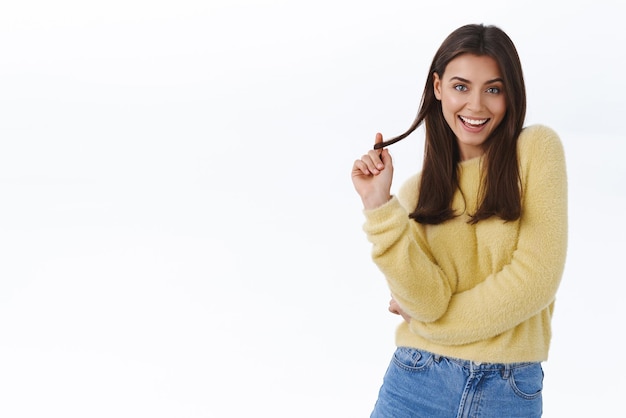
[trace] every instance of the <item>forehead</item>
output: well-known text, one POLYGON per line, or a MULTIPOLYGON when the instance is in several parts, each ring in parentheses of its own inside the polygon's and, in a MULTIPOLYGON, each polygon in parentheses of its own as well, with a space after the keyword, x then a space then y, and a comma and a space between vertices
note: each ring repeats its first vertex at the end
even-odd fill
POLYGON ((502 77, 498 63, 493 57, 485 55, 463 54, 456 57, 448 63, 444 71, 443 78, 449 80, 456 77, 465 79, 477 83, 497 79, 502 77))

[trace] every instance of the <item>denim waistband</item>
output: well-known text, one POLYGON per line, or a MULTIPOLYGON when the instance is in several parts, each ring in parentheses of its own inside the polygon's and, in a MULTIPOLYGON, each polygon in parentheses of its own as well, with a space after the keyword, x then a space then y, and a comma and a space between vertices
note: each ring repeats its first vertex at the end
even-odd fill
POLYGON ((435 361, 438 362, 445 358, 445 359, 458 365, 463 368, 467 369, 472 372, 485 371, 499 371, 504 375, 508 375, 512 369, 513 369, 530 365, 535 363, 530 362, 508 363, 498 363, 480 362, 455 358, 431 353, 435 361))

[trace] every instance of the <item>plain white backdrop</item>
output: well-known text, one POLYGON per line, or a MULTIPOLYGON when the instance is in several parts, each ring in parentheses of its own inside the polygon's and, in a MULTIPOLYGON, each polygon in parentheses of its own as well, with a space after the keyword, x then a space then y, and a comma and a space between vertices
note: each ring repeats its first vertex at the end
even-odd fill
MULTIPOLYGON (((570 190, 570 242, 566 269, 557 301, 552 351, 545 367, 545 417, 615 417, 622 411, 625 294, 623 256, 626 245, 623 211, 626 207, 623 62, 625 53, 624 5, 616 0, 555 2, 449 1, 216 1, 27 1, 0 3, 0 417, 367 417, 393 350, 393 333, 399 318, 387 313, 388 291, 371 259, 363 231, 361 205, 349 179, 352 162, 370 148, 376 131, 390 137, 403 132, 414 118, 431 58, 446 35, 464 23, 497 24, 516 42, 524 68, 528 92, 528 124, 545 123, 559 132, 567 153, 570 190)), ((391 148, 395 164, 395 188, 420 167, 423 141, 419 131, 391 148)))

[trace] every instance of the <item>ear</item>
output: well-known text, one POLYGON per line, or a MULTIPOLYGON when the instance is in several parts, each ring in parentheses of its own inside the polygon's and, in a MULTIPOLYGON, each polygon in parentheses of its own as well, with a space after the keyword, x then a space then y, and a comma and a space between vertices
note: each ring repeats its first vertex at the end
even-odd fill
POLYGON ((441 99, 441 88, 442 88, 441 84, 441 80, 438 74, 439 73, 434 72, 433 75, 433 86, 434 92, 436 99, 440 101, 441 99))

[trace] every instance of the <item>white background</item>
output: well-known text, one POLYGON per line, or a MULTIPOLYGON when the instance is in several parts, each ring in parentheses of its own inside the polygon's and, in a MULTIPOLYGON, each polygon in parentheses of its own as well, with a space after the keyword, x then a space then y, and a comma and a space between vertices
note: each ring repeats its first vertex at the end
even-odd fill
MULTIPOLYGON (((0 9, 0 411, 1 417, 368 417, 393 349, 393 333, 399 318, 387 313, 388 291, 370 256, 362 225, 361 205, 349 179, 352 162, 371 147, 376 131, 389 137, 402 133, 414 118, 431 58, 447 34, 464 23, 497 24, 516 42, 524 67, 528 93, 528 124, 543 123, 559 132, 567 152, 570 188, 570 242, 566 270, 557 299, 552 350, 545 367, 544 417, 614 417, 624 408, 624 271, 626 187, 624 116, 624 6, 616 0, 554 2, 452 1, 192 1, 188 0, 2 1, 0 9)), ((396 168, 395 188, 420 167, 423 142, 420 131, 391 148, 396 168)))

